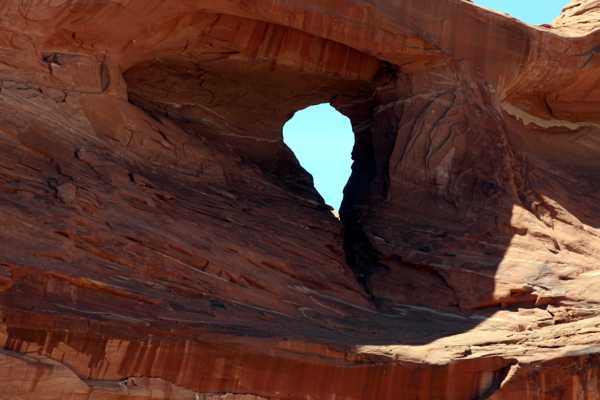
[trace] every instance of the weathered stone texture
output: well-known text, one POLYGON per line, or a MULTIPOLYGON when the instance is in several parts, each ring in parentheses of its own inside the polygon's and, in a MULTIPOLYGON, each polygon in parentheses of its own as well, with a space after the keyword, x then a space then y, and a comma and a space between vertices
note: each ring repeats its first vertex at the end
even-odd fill
POLYGON ((254 0, 250 1, 112 0, 0 0, 0 387, 0 397, 15 399, 201 399, 210 400, 305 399, 595 399, 600 397, 600 267, 600 112, 598 48, 600 0, 572 1, 552 25, 534 27, 463 0, 254 0), (356 140, 353 170, 337 220, 313 186, 312 179, 282 140, 282 126, 301 108, 328 101, 351 120, 356 140))

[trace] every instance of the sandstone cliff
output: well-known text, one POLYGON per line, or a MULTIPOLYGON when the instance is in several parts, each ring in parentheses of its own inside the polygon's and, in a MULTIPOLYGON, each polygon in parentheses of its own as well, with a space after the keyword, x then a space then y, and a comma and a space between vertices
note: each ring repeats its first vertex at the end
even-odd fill
POLYGON ((463 0, 47 0, 0 0, 0 397, 15 399, 433 399, 594 399, 600 397, 600 117, 599 0, 572 1, 551 26, 534 27, 463 0), (282 139, 282 126, 300 108, 327 101, 352 120, 356 143, 353 170, 337 220, 282 139))

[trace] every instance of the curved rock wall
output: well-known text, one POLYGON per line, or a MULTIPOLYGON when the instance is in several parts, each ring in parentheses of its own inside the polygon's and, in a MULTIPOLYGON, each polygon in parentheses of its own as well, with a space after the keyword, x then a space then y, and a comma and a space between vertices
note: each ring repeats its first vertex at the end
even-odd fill
POLYGON ((0 252, 0 389, 8 398, 327 399, 581 399, 598 397, 600 215, 598 182, 600 135, 597 125, 596 1, 572 2, 552 25, 533 27, 463 0, 370 1, 113 1, 54 0, 49 2, 2 0, 0 4, 0 252), (282 139, 282 125, 303 107, 327 101, 351 119, 356 140, 353 170, 337 220, 282 139))

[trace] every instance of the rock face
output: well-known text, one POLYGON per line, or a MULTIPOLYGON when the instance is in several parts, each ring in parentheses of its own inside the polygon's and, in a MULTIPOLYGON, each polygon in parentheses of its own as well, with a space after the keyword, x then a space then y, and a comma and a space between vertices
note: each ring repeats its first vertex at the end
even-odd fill
POLYGON ((600 115, 599 0, 572 1, 551 26, 534 27, 463 0, 255 0, 251 1, 111 0, 0 0, 0 394, 11 399, 362 399, 595 399, 600 397, 600 115), (327 101, 352 120, 356 140, 353 170, 337 220, 282 139, 282 126, 300 108, 327 101))

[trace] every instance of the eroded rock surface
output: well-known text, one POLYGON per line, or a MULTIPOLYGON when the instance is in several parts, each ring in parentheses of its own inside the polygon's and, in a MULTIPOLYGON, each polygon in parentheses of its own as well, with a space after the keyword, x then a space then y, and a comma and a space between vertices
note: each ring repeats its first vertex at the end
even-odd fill
POLYGON ((0 21, 0 392, 5 398, 118 399, 431 399, 591 399, 600 397, 600 205, 600 146, 597 41, 599 0, 572 1, 552 25, 534 27, 463 0, 352 1, 292 0, 217 1, 77 0, 30 1, 1 0, 0 21), (297 110, 327 101, 352 120, 356 141, 353 170, 337 220, 314 188, 311 179, 282 140, 282 126, 297 110))

